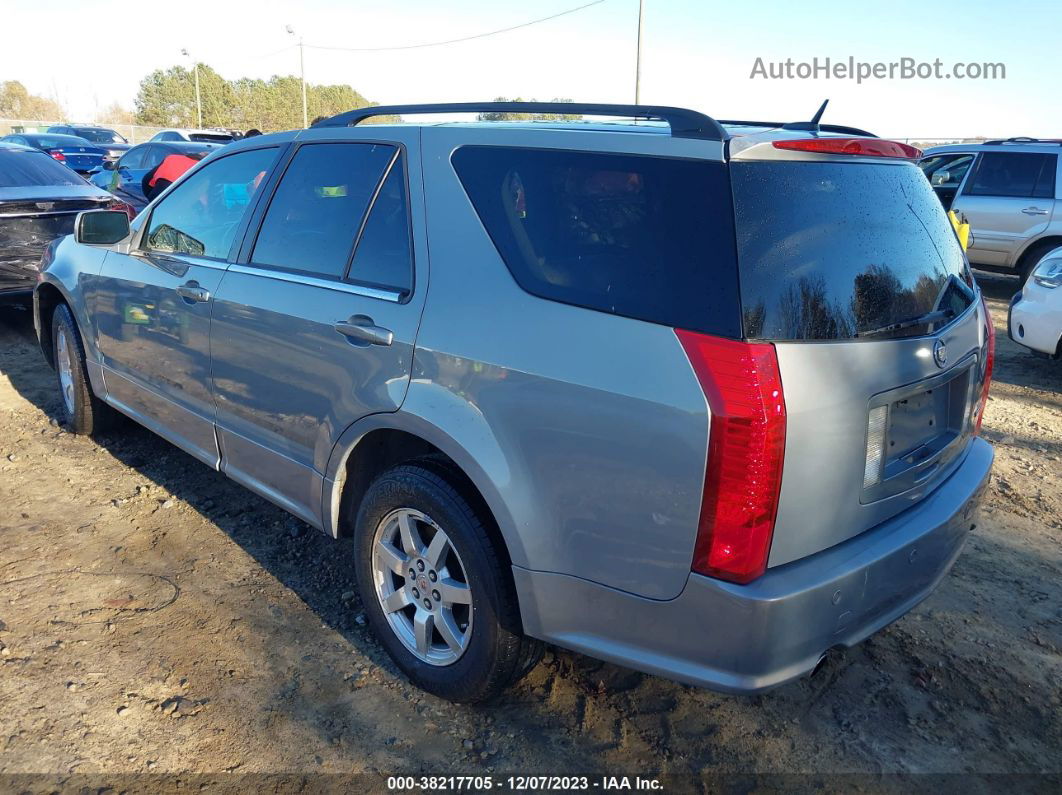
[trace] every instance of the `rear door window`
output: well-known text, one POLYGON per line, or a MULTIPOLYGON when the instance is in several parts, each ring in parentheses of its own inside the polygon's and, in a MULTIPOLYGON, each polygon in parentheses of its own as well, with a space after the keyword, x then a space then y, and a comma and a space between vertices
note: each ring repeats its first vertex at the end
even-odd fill
POLYGON ((365 213, 385 171, 396 157, 396 146, 370 143, 328 143, 301 145, 289 164, 270 202, 253 249, 252 263, 339 279, 345 274, 365 213))
POLYGON ((397 158, 393 163, 373 203, 358 242, 348 276, 349 280, 375 287, 381 287, 405 294, 412 291, 412 275, 411 235, 404 168, 402 158, 397 158))
POLYGON ((972 303, 974 294, 964 255, 942 207, 925 177, 915 165, 795 161, 736 162, 731 163, 745 335, 750 338, 780 340, 838 340, 922 335, 943 327, 972 303), (935 319, 909 325, 905 323, 932 313, 935 319), (894 324, 906 324, 902 329, 887 329, 894 324))
POLYGON ((482 223, 516 282, 527 292, 546 299, 661 324, 734 337, 741 336, 732 208, 726 166, 720 162, 647 156, 544 149, 467 146, 455 151, 451 161, 482 223))
POLYGON ((155 252, 223 259, 228 257, 238 227, 252 199, 276 156, 276 148, 245 151, 213 161, 175 187, 153 210, 143 248, 155 252))
POLYGON ((1057 156, 1052 154, 1013 152, 987 152, 982 155, 972 177, 970 187, 964 192, 973 196, 1016 197, 1025 198, 1053 198, 1055 190, 1055 176, 1057 165, 1057 156))

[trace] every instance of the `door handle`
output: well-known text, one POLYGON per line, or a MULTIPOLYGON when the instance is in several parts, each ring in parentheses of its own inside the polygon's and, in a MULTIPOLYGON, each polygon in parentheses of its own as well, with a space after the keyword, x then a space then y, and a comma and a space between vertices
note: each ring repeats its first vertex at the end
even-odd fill
POLYGON ((372 345, 391 346, 394 336, 391 330, 375 325, 371 317, 364 315, 355 315, 345 321, 337 321, 334 325, 335 330, 353 342, 372 345))
POLYGON ((1021 212, 1027 215, 1047 215, 1049 211, 1045 209, 1041 209, 1036 207, 1028 207, 1021 210, 1021 212))
POLYGON ((206 289, 202 287, 195 281, 191 281, 179 286, 174 290, 177 294, 187 301, 195 303, 208 302, 211 297, 211 293, 206 289))

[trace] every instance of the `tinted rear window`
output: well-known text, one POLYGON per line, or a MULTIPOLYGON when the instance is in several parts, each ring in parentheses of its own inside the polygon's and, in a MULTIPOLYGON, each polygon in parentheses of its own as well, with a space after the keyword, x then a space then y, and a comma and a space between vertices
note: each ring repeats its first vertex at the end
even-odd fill
MULTIPOLYGON (((933 312, 961 313, 974 299, 965 258, 944 211, 923 173, 913 164, 886 165, 859 163, 773 161, 731 163, 745 335, 750 338, 784 340, 846 340, 933 312)), ((950 318, 875 335, 875 338, 922 335, 948 324, 950 318)))
POLYGON ((542 298, 661 324, 734 337, 741 335, 732 210, 726 168, 722 163, 624 154, 611 154, 542 149, 469 146, 454 153, 452 163, 483 224, 517 283, 526 291, 542 298))
POLYGON ((79 136, 93 143, 100 143, 107 144, 114 143, 123 144, 127 142, 114 131, 104 129, 84 128, 74 130, 74 134, 79 136))
POLYGON ((0 187, 51 186, 83 186, 87 183, 67 166, 61 164, 43 152, 35 151, 5 151, 0 148, 0 187))

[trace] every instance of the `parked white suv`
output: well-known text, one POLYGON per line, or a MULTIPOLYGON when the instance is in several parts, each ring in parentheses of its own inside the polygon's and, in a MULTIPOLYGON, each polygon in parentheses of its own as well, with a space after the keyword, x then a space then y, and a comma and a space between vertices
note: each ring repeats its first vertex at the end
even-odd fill
POLYGON ((1025 282, 1033 268, 1048 252, 1062 245, 1062 211, 1057 209, 1062 180, 1059 175, 1062 141, 1026 138, 1012 138, 976 144, 957 144, 926 149, 920 165, 945 207, 965 217, 972 227, 968 254, 971 265, 984 270, 1017 273, 1025 282))
POLYGON ((1021 290, 1012 297, 1008 319, 1009 336, 1016 342, 1034 351, 1058 358, 1062 355, 1062 289, 1062 246, 1049 252, 1032 268, 1030 276, 1021 290))

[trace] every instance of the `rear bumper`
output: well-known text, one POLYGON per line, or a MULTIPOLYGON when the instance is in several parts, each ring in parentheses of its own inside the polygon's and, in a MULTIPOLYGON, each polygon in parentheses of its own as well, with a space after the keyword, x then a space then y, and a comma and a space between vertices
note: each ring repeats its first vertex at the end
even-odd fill
POLYGON ((989 478, 994 452, 984 440, 974 439, 961 466, 933 493, 897 517, 842 544, 812 556, 771 570, 750 585, 738 586, 693 574, 679 597, 669 601, 650 600, 570 576, 537 572, 514 567, 525 631, 534 637, 621 665, 684 682, 724 691, 749 693, 765 690, 810 672, 829 649, 854 645, 905 614, 933 591, 955 561, 975 520, 976 509, 989 478))

